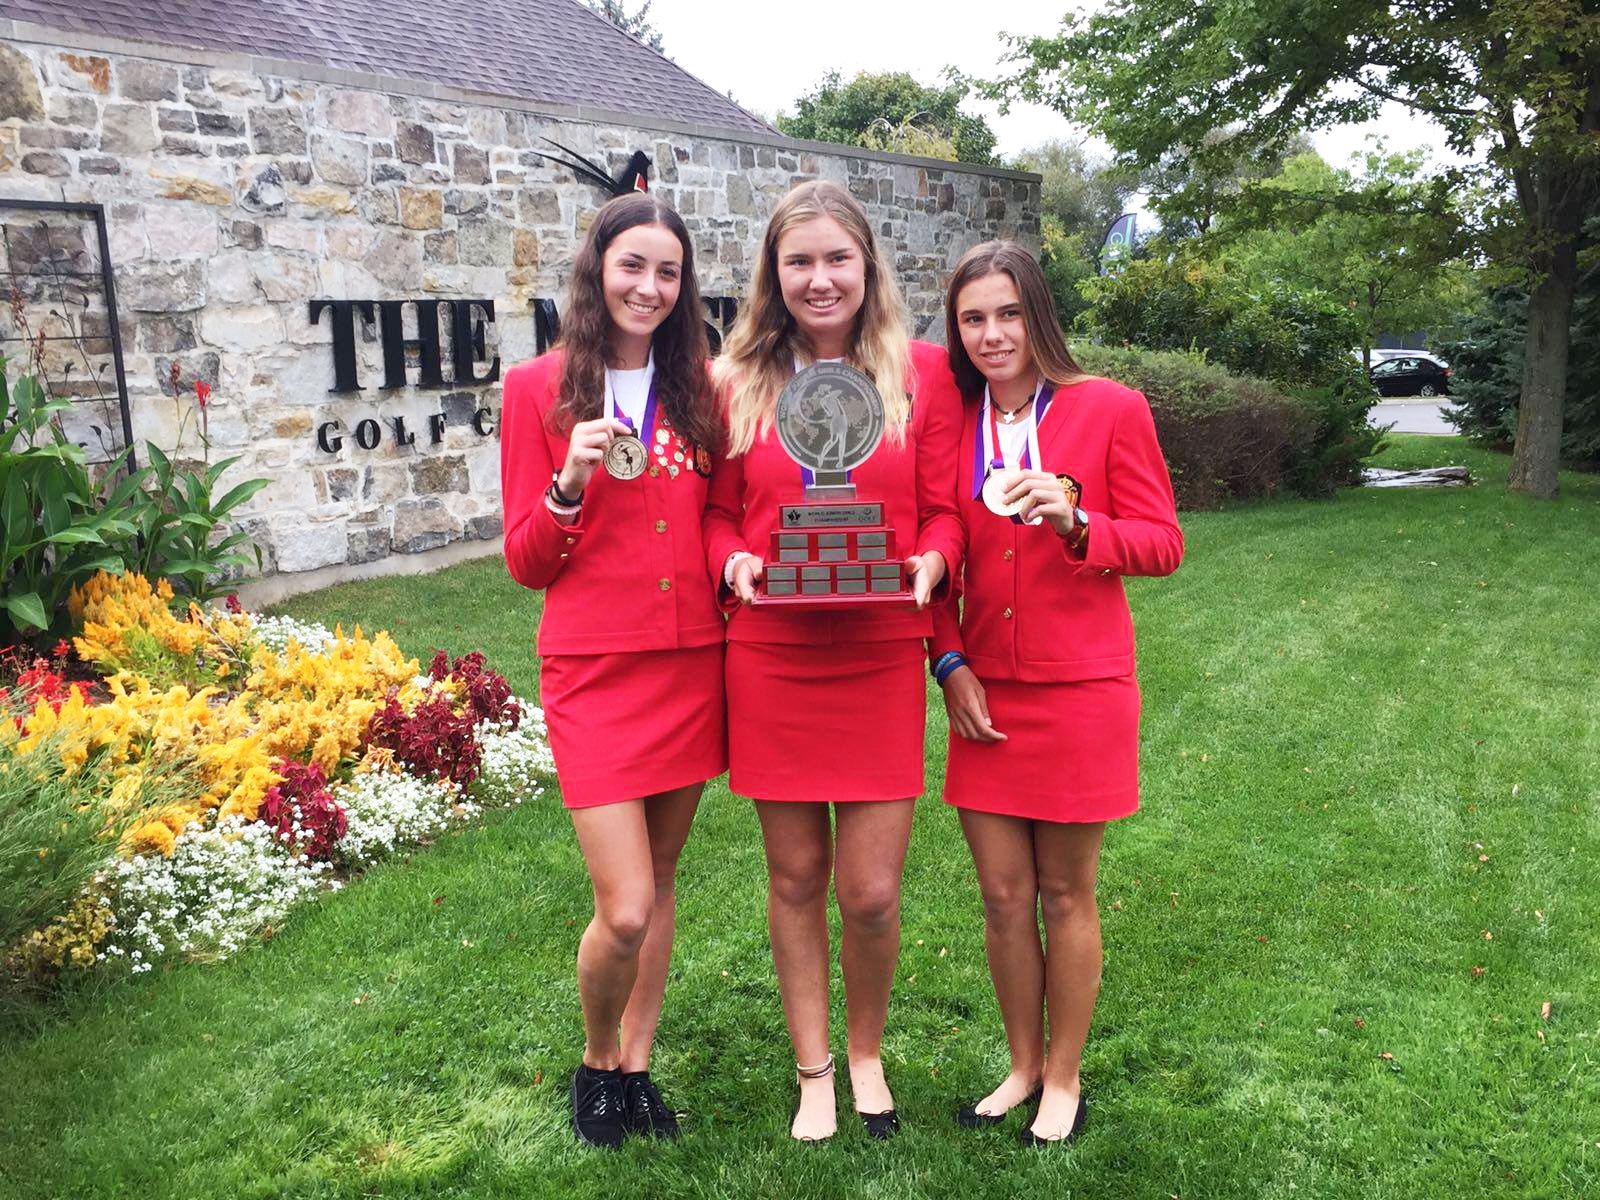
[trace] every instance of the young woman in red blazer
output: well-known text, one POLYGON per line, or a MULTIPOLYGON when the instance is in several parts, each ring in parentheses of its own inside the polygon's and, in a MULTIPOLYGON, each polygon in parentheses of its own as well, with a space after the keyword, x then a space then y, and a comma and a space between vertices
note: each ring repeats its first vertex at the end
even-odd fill
POLYGON ((899 1126, 879 1054, 898 949, 900 883, 915 799, 923 789, 924 682, 921 644, 933 626, 923 606, 958 559, 960 537, 949 484, 959 425, 959 400, 942 350, 907 340, 900 294, 861 205, 835 183, 809 182, 794 188, 776 208, 763 239, 751 294, 717 364, 728 416, 728 458, 714 472, 707 518, 708 562, 731 607, 727 669, 731 789, 756 800, 769 872, 768 915, 775 967, 797 1064, 800 1098, 791 1136, 810 1141, 832 1136, 837 1123, 828 1028, 828 884, 834 878, 843 928, 841 959, 847 1006, 848 1061, 856 1108, 871 1136, 888 1138, 899 1126), (799 366, 822 360, 846 360, 872 377, 885 405, 885 437, 870 459, 852 473, 860 501, 882 501, 917 602, 916 608, 816 612, 750 607, 780 506, 804 500, 802 470, 782 449, 772 424, 778 394, 799 366))
POLYGON ((705 365, 707 349, 689 236, 680 218, 655 197, 636 192, 602 207, 574 263, 569 305, 560 347, 507 373, 504 388, 502 451, 506 561, 514 579, 546 594, 538 635, 543 703, 559 781, 593 884, 595 911, 578 949, 578 980, 587 1040, 572 1086, 574 1132, 590 1144, 616 1146, 626 1131, 675 1138, 678 1124, 647 1073, 674 932, 674 871, 704 784, 726 767, 723 668, 724 622, 705 574, 702 518, 714 446, 721 435, 705 365))
POLYGON ((993 1091, 957 1114, 968 1128, 996 1124, 1011 1107, 1036 1098, 1038 1110, 1021 1134, 1030 1145, 1067 1140, 1086 1118, 1078 1069, 1101 976, 1102 950, 1094 884, 1105 823, 1137 810, 1140 691, 1135 676, 1134 633, 1121 578, 1132 575, 1165 576, 1176 569, 1184 551, 1170 481, 1143 395, 1080 370, 1065 345, 1042 272, 1032 256, 1014 243, 989 242, 968 250, 955 269, 946 302, 949 354, 966 403, 957 479, 959 512, 966 537, 961 609, 953 598, 937 610, 931 660, 952 722, 945 799, 957 808, 978 872, 985 910, 985 944, 1011 1055, 1011 1072, 993 1091), (1040 942, 1037 914, 1042 905, 1046 941, 1040 942), (1044 1036, 1045 1008, 1051 1021, 1048 1054, 1044 1036))

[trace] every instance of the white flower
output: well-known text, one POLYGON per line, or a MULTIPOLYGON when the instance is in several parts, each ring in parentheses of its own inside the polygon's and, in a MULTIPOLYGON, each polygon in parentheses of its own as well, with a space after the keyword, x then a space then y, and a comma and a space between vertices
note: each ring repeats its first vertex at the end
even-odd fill
POLYGON ((475 735, 482 749, 482 763, 474 794, 486 805, 509 806, 543 795, 543 783, 554 774, 554 762, 549 748, 543 711, 524 700, 514 697, 510 700, 519 710, 522 719, 516 729, 510 729, 510 723, 482 722, 475 728, 475 735))
POLYGON ((429 781, 393 769, 362 774, 332 790, 335 801, 346 810, 347 831, 337 844, 337 852, 349 865, 360 866, 375 862, 402 847, 420 843, 479 812, 479 806, 466 800, 459 788, 448 780, 429 781))
POLYGON ((303 622, 284 616, 254 617, 253 635, 257 641, 275 653, 282 655, 291 641, 295 642, 309 653, 321 653, 333 640, 334 633, 319 623, 303 622))

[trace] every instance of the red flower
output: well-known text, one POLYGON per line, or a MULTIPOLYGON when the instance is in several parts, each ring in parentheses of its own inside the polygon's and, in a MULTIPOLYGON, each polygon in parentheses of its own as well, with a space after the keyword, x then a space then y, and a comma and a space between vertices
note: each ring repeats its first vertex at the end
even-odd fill
POLYGON ((274 768, 284 781, 269 789, 262 802, 260 819, 286 840, 291 849, 302 843, 305 856, 315 860, 326 860, 332 857, 337 842, 346 833, 348 824, 345 811, 333 798, 327 786, 327 778, 320 766, 303 764, 290 760, 280 760, 274 768))
POLYGON ((169 376, 171 386, 176 393, 180 380, 181 368, 179 363, 175 361, 170 364, 169 376))
POLYGON ((447 697, 439 696, 420 704, 409 717, 391 692, 382 708, 372 717, 368 731, 372 744, 388 749, 419 776, 448 779, 465 787, 475 779, 481 766, 482 750, 474 735, 474 718, 470 710, 457 715, 447 697))
POLYGON ((212 390, 211 386, 203 380, 197 380, 194 385, 197 401, 201 409, 205 408, 212 390))
POLYGON ((69 656, 71 652, 71 647, 69 643, 66 639, 60 639, 53 650, 53 657, 59 659, 63 659, 69 656))
POLYGON ((229 593, 225 598, 225 607, 228 612, 234 614, 240 614, 244 612, 243 607, 236 594, 229 593))

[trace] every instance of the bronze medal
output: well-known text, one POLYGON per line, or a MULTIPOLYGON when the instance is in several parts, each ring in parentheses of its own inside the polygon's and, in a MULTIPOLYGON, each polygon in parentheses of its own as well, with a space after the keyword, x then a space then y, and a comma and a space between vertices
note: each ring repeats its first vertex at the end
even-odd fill
POLYGON ((619 480, 631 480, 640 476, 645 470, 648 460, 648 455, 643 442, 637 436, 625 435, 614 439, 604 454, 603 463, 608 473, 619 480))

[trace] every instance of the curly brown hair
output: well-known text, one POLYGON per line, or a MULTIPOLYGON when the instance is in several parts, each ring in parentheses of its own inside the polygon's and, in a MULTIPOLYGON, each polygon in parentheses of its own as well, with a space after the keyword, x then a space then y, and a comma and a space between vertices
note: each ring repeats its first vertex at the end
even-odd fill
POLYGON ((709 350, 689 233, 679 215, 653 194, 638 192, 611 199, 600 209, 573 264, 567 312, 558 343, 565 353, 558 404, 551 416, 557 428, 568 432, 575 423, 602 417, 612 324, 604 296, 602 281, 604 252, 621 232, 639 225, 658 224, 674 235, 682 246, 683 258, 678 300, 653 335, 654 382, 660 408, 677 432, 695 445, 710 448, 720 444, 721 436, 705 365, 709 350))

